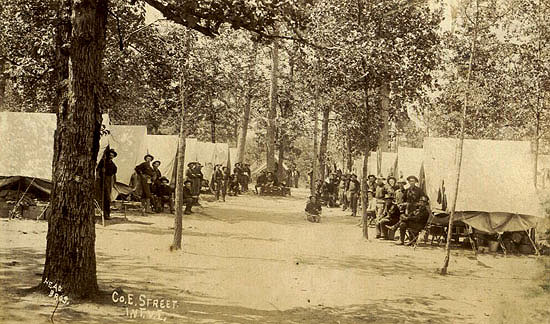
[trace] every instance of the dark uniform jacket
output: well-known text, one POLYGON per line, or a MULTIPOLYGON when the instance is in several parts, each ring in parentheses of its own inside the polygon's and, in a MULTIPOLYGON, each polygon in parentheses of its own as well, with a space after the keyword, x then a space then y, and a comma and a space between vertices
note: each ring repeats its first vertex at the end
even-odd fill
POLYGON ((160 197, 171 196, 173 190, 169 185, 165 184, 160 184, 156 186, 156 195, 160 197))
POLYGON ((141 175, 146 175, 152 177, 155 175, 154 171, 149 162, 146 161, 136 166, 135 169, 136 172, 141 175))
POLYGON ((429 212, 426 206, 420 206, 411 214, 413 215, 408 218, 409 222, 413 223, 419 227, 424 227, 428 221, 429 217, 429 212))
POLYGON ((350 179, 349 186, 349 192, 352 193, 359 193, 360 189, 360 184, 358 180, 356 180, 350 179))
POLYGON ((417 204, 420 199, 420 197, 424 195, 423 190, 416 186, 412 187, 409 187, 409 188, 405 190, 404 197, 404 202, 411 204, 417 204))
POLYGON ((184 200, 188 199, 192 199, 193 197, 191 191, 191 190, 186 187, 183 187, 182 194, 183 192, 183 198, 184 200))
POLYGON ((256 184, 259 185, 263 185, 267 183, 267 178, 265 174, 261 174, 257 177, 256 184))
POLYGON ((114 176, 117 172, 117 167, 114 162, 110 159, 101 159, 97 166, 97 169, 99 178, 103 178, 103 176, 114 176))
POLYGON ((321 214, 320 213, 322 208, 320 204, 316 202, 316 203, 309 201, 306 205, 305 211, 310 214, 317 215, 321 214))
POLYGON ((387 192, 386 187, 383 185, 377 185, 377 186, 375 190, 375 198, 378 199, 383 200, 387 192))
POLYGON ((389 224, 390 226, 395 224, 399 222, 400 216, 400 211, 397 205, 396 204, 392 204, 389 208, 387 206, 385 209, 384 213, 384 217, 388 218, 390 220, 389 224))

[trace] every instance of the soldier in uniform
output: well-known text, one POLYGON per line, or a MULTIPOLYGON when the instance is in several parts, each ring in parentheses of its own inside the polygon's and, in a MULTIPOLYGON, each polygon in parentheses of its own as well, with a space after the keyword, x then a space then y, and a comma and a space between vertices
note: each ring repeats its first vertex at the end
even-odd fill
POLYGON ((225 203, 226 189, 225 187, 224 189, 224 174, 219 163, 214 168, 210 182, 210 187, 213 192, 215 195, 216 201, 219 201, 220 196, 220 192, 222 196, 222 199, 225 203))
POLYGON ((387 193, 386 187, 384 183, 385 178, 378 178, 377 180, 377 184, 374 191, 375 195, 376 203, 376 213, 377 221, 379 221, 382 217, 384 211, 385 203, 385 196, 387 193))
POLYGON ((256 180, 255 190, 256 194, 261 194, 264 186, 266 185, 267 181, 266 171, 264 170, 262 170, 259 174, 256 180), (260 188, 260 191, 258 191, 258 188, 260 188))
MULTIPOLYGON (((419 199, 418 205, 415 210, 408 215, 402 214, 400 222, 392 227, 392 229, 398 226, 400 231, 400 239, 397 245, 404 245, 404 242, 407 230, 413 233, 416 238, 417 238, 421 230, 425 227, 430 215, 427 205, 429 199, 425 196, 421 196, 419 199)), ((407 245, 413 244, 416 240, 414 239, 407 243, 407 245)))
POLYGON ((315 196, 310 196, 307 204, 305 209, 306 215, 307 220, 311 222, 318 223, 320 222, 321 213, 322 211, 322 207, 315 196))
POLYGON ((391 176, 389 176, 387 180, 386 191, 395 197, 395 193, 398 188, 396 181, 397 181, 395 177, 391 176))
POLYGON ((135 170, 138 176, 141 185, 142 191, 141 201, 143 210, 143 213, 152 213, 151 206, 151 192, 152 180, 155 174, 150 164, 154 159, 153 155, 147 154, 143 157, 145 161, 135 167, 135 170))
POLYGON ((248 192, 248 185, 250 181, 251 172, 250 167, 251 166, 247 163, 244 163, 242 167, 241 166, 242 174, 242 181, 241 185, 243 193, 244 192, 248 192))
POLYGON ((397 205, 393 201, 394 197, 390 194, 388 192, 385 196, 385 205, 384 212, 381 218, 377 221, 376 226, 376 238, 389 239, 388 234, 388 228, 398 223, 400 219, 400 211, 397 205))
POLYGON ((172 197, 173 188, 169 186, 169 180, 165 177, 161 177, 158 182, 161 184, 155 185, 155 193, 157 196, 157 203, 156 208, 158 212, 162 213, 164 210, 164 206, 167 202, 170 209, 170 213, 174 213, 174 205, 172 197))
POLYGON ((192 207, 195 200, 198 199, 198 196, 193 195, 192 190, 192 181, 190 180, 185 180, 184 183, 184 188, 182 189, 183 199, 185 206, 184 214, 188 215, 192 213, 192 207))
POLYGON ((406 212, 406 215, 415 210, 416 206, 419 201, 421 197, 425 195, 422 190, 416 184, 419 182, 416 176, 412 175, 406 178, 409 183, 409 188, 406 189, 404 195, 404 201, 407 205, 406 212))
POLYGON ((355 217, 357 214, 358 201, 360 194, 361 186, 355 174, 352 174, 351 177, 349 184, 349 188, 348 189, 350 197, 350 205, 352 213, 351 216, 355 217))
POLYGON ((98 199, 102 204, 103 214, 105 219, 110 219, 110 207, 112 187, 116 180, 117 167, 113 161, 113 160, 117 155, 116 151, 111 149, 105 149, 103 157, 100 161, 97 166, 98 199))

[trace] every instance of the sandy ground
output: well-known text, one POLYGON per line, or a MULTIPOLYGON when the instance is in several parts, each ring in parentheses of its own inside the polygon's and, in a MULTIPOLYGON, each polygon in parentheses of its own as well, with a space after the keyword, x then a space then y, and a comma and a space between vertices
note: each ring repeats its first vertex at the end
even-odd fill
MULTIPOLYGON (((97 272, 100 289, 106 294, 103 302, 59 304, 52 319, 56 323, 380 323, 550 323, 550 260, 546 257, 523 256, 481 255, 475 259, 472 251, 453 249, 449 276, 440 276, 437 272, 445 256, 442 247, 422 246, 415 248, 396 246, 392 242, 362 239, 360 229, 354 226, 358 220, 337 209, 324 210, 322 224, 313 224, 305 222, 303 212, 307 191, 297 190, 290 199, 252 196, 229 197, 227 203, 203 202, 203 208, 196 207, 194 214, 184 219, 184 247, 182 251, 170 252, 168 248, 173 238, 173 216, 161 213, 145 217, 130 213, 126 219, 117 212, 107 226, 96 225, 97 272), (125 304, 118 299, 129 294, 133 297, 132 305, 125 304), (171 300, 171 308, 160 308, 160 299, 171 300), (140 296, 145 304, 150 304, 140 308, 140 296)), ((47 223, 43 221, 1 219, 0 224, 0 323, 48 323, 56 304, 54 299, 44 295, 24 293, 23 289, 37 285, 41 278, 46 242, 47 223)))

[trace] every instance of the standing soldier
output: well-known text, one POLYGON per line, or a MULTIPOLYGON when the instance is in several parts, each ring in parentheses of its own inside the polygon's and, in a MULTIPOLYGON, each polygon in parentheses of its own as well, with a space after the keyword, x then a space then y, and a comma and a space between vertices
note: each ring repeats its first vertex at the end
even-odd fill
POLYGON ((349 189, 348 187, 350 198, 350 202, 352 214, 353 217, 357 216, 357 212, 358 202, 360 191, 361 189, 359 181, 357 180, 357 176, 354 174, 352 174, 351 177, 349 184, 349 189))
POLYGON ((214 169, 210 183, 211 190, 213 191, 215 195, 216 201, 219 201, 220 195, 220 191, 222 195, 222 199, 225 203, 225 197, 226 193, 224 189, 224 175, 220 164, 216 164, 218 165, 215 165, 214 169))
POLYGON ((103 157, 97 166, 98 184, 97 189, 98 187, 99 198, 102 203, 103 213, 105 219, 110 219, 110 207, 112 186, 116 180, 117 167, 113 161, 117 154, 114 150, 107 148, 104 152, 103 157))
POLYGON ((143 210, 143 214, 148 213, 152 213, 151 206, 151 192, 152 180, 155 175, 150 163, 153 161, 154 157, 147 153, 144 157, 145 161, 135 167, 135 170, 138 176, 142 191, 141 201, 143 210))
POLYGON ((243 180, 242 187, 244 192, 247 192, 248 190, 248 185, 250 181, 251 174, 250 165, 247 163, 246 162, 242 168, 243 180))
POLYGON ((376 213, 377 221, 381 219, 384 211, 385 203, 385 199, 384 199, 387 192, 384 182, 385 178, 378 178, 377 181, 377 185, 375 190, 376 206, 376 213))

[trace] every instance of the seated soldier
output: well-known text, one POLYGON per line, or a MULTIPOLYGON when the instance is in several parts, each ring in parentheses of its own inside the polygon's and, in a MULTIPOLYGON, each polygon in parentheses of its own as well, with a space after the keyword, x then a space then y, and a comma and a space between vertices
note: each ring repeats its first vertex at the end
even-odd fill
POLYGON ((384 239, 390 239, 388 233, 388 229, 392 226, 398 223, 400 219, 400 211, 397 205, 393 201, 393 196, 390 194, 385 194, 385 206, 384 210, 383 215, 378 221, 376 225, 377 231, 377 238, 384 239))
POLYGON ((322 209, 321 205, 318 202, 316 197, 314 196, 310 196, 307 204, 305 209, 306 215, 307 220, 311 222, 318 223, 320 222, 320 220, 322 209))
POLYGON ((187 179, 184 183, 184 187, 182 190, 183 195, 183 199, 185 206, 184 214, 188 215, 192 213, 191 209, 196 198, 197 200, 198 196, 193 196, 192 193, 192 181, 187 179))
POLYGON ((264 186, 266 185, 267 181, 266 173, 265 170, 262 170, 256 180, 255 189, 256 194, 261 194, 264 186), (258 189, 258 188, 260 188, 259 192, 258 189))
MULTIPOLYGON (((368 201, 367 204, 367 215, 366 222, 367 220, 367 225, 373 225, 376 219, 376 200, 374 197, 374 193, 370 188, 367 192, 368 201)), ((365 220, 362 217, 360 221, 357 225, 357 226, 362 227, 365 220)))
POLYGON ((397 245, 404 245, 405 236, 407 231, 408 231, 415 236, 406 244, 409 245, 413 244, 416 240, 421 230, 424 229, 429 218, 429 211, 427 207, 428 199, 426 196, 421 196, 418 204, 415 210, 410 214, 402 214, 400 222, 392 227, 392 229, 398 226, 400 231, 400 239, 397 245))
POLYGON ((173 189, 169 185, 169 180, 164 176, 160 178, 160 184, 156 184, 155 189, 155 194, 157 198, 156 200, 157 204, 156 207, 156 211, 162 213, 164 210, 164 206, 167 202, 170 208, 170 213, 174 213, 174 206, 172 197, 173 189))

